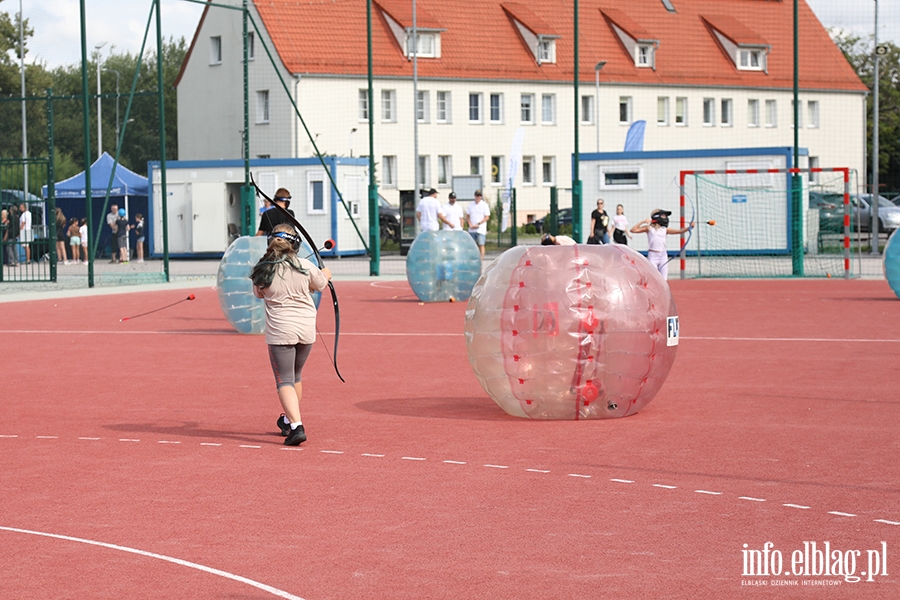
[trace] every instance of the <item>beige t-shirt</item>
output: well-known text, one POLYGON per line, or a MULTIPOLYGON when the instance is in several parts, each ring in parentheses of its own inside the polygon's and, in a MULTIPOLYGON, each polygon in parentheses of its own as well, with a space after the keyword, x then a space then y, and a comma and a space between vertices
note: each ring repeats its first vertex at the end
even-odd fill
POLYGON ((324 290, 327 285, 327 280, 323 273, 309 261, 298 257, 301 266, 309 272, 306 276, 283 262, 277 269, 271 285, 260 291, 265 302, 266 318, 266 343, 272 345, 293 345, 298 343, 311 344, 315 342, 316 332, 316 309, 311 292, 324 290))

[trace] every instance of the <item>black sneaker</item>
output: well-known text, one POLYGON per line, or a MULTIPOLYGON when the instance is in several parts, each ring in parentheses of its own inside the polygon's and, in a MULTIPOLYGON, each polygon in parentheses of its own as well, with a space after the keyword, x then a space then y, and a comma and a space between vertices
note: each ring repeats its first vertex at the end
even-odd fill
POLYGON ((291 431, 290 424, 284 422, 284 416, 283 412, 282 415, 278 417, 277 425, 279 426, 281 436, 288 436, 289 432, 291 431))
POLYGON ((307 438, 303 425, 299 425, 296 429, 292 429, 288 434, 284 442, 284 445, 293 446, 299 445, 307 440, 307 438))

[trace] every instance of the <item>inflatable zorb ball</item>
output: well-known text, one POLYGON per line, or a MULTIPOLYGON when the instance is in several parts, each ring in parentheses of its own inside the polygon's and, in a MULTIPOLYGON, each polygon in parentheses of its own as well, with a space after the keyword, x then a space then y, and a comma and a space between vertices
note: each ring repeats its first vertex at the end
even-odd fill
POLYGON ((678 340, 678 317, 670 289, 655 267, 645 258, 625 245, 579 245, 571 246, 520 246, 506 251, 486 268, 473 290, 466 309, 465 332, 469 360, 482 387, 498 405, 510 415, 529 418, 565 420, 615 418, 634 414, 650 402, 663 384, 674 362, 678 340))
POLYGON ((414 293, 422 302, 435 302, 468 299, 481 273, 481 260, 479 248, 471 236, 466 231, 452 230, 423 231, 415 239, 409 249, 406 264, 407 279, 414 293))
POLYGON ((885 277, 889 285, 896 295, 900 298, 900 241, 895 230, 890 237, 884 251, 883 265, 885 277))
MULTIPOLYGON (((227 320, 238 332, 248 334, 262 334, 265 330, 265 310, 264 301, 253 294, 252 283, 249 277, 252 270, 267 249, 268 241, 265 236, 243 236, 235 240, 229 247, 221 259, 217 274, 217 290, 221 308, 227 320)), ((304 241, 297 255, 306 256, 313 253, 311 247, 304 241)), ((317 308, 321 297, 320 291, 312 294, 317 308)))

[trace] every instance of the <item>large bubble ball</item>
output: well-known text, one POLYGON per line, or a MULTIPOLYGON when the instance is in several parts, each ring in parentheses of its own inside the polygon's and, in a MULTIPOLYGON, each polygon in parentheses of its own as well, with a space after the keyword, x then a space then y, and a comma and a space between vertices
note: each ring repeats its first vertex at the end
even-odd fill
POLYGON ((677 349, 679 324, 675 304, 666 281, 648 260, 625 245, 579 245, 571 246, 519 246, 505 252, 487 267, 475 286, 467 306, 465 328, 468 357, 477 378, 490 397, 510 415, 536 419, 565 420, 615 418, 634 414, 649 403, 661 388, 673 364, 677 349))
MULTIPOLYGON (((247 334, 262 334, 265 330, 265 302, 253 295, 252 282, 249 277, 252 270, 267 249, 267 238, 263 236, 243 236, 236 239, 228 248, 221 259, 217 273, 217 293, 224 316, 236 331, 247 334)), ((297 255, 304 256, 313 252, 305 240, 297 255)), ((317 308, 322 293, 316 292, 313 297, 317 308)))
POLYGON ((900 298, 900 239, 897 235, 897 229, 891 235, 884 250, 883 266, 885 277, 889 285, 896 295, 900 298))
POLYGON ((422 302, 435 302, 468 299, 481 273, 481 260, 479 248, 471 236, 466 231, 450 230, 423 231, 415 239, 409 249, 406 264, 407 279, 414 293, 422 302))

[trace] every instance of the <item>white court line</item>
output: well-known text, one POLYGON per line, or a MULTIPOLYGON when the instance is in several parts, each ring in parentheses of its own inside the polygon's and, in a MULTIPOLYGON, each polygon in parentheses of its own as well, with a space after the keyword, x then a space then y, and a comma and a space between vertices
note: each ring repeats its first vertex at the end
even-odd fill
POLYGON ((58 436, 44 436, 38 435, 40 436, 36 436, 37 439, 59 439, 58 436))
POLYGON ((243 448, 247 448, 258 449, 262 447, 263 446, 255 445, 239 445, 239 447, 243 448))
POLYGON ((402 459, 400 460, 420 461, 425 461, 426 459, 427 458, 419 457, 411 457, 405 456, 400 458, 402 459))
POLYGON ((657 487, 665 489, 677 489, 677 486, 668 485, 660 484, 653 484, 652 483, 653 487, 657 487))
POLYGON ((119 441, 122 442, 140 442, 140 440, 138 439, 120 438, 119 441))
POLYGON ((900 522, 892 521, 881 519, 876 519, 875 522, 877 522, 892 525, 900 525, 900 522))
POLYGON ((443 463, 460 465, 464 465, 468 463, 463 461, 445 460, 444 459, 443 463))
POLYGON ((385 457, 385 455, 383 454, 379 454, 363 453, 362 456, 371 457, 385 457))
POLYGON ((222 446, 222 444, 220 443, 213 443, 201 442, 200 445, 203 446, 222 446))
POLYGON ((323 453, 334 454, 341 454, 345 453, 342 451, 326 450, 322 450, 319 452, 323 453))
POLYGON ((829 514, 846 517, 855 517, 858 515, 843 512, 833 511, 828 511, 829 514))
POLYGON ((500 465, 489 464, 485 464, 484 467, 491 468, 504 469, 508 469, 509 467, 508 466, 500 465))
POLYGON ((552 471, 537 469, 528 468, 524 471, 538 473, 542 473, 547 474, 545 473, 549 473, 552 471))
POLYGON ((742 496, 738 498, 742 500, 743 500, 759 502, 764 502, 767 500, 758 498, 742 496))
POLYGON ((807 506, 799 505, 790 503, 786 503, 782 506, 788 507, 802 509, 808 509, 811 507, 807 506))
POLYGON ((198 570, 252 586, 275 596, 291 600, 304 600, 300 597, 296 596, 284 591, 250 579, 230 573, 195 563, 167 556, 127 547, 91 540, 43 532, 0 526, 0 530, 46 537, 92 545, 135 554, 164 561, 198 570))
POLYGON ((0 438, 17 438, 18 436, 19 435, 14 435, 0 434, 0 438))
POLYGON ((591 475, 581 474, 568 474, 569 477, 584 478, 592 478, 592 476, 591 475))
POLYGON ((634 481, 632 480, 628 480, 612 478, 613 479, 610 479, 611 482, 628 483, 634 483, 634 481))
POLYGON ((711 495, 722 495, 722 492, 709 491, 705 490, 695 490, 695 494, 696 493, 711 495))
POLYGON ((164 440, 159 440, 158 443, 161 444, 179 444, 182 442, 178 441, 164 440))
POLYGON ((98 437, 80 437, 78 438, 79 440, 96 441, 101 439, 98 437))

